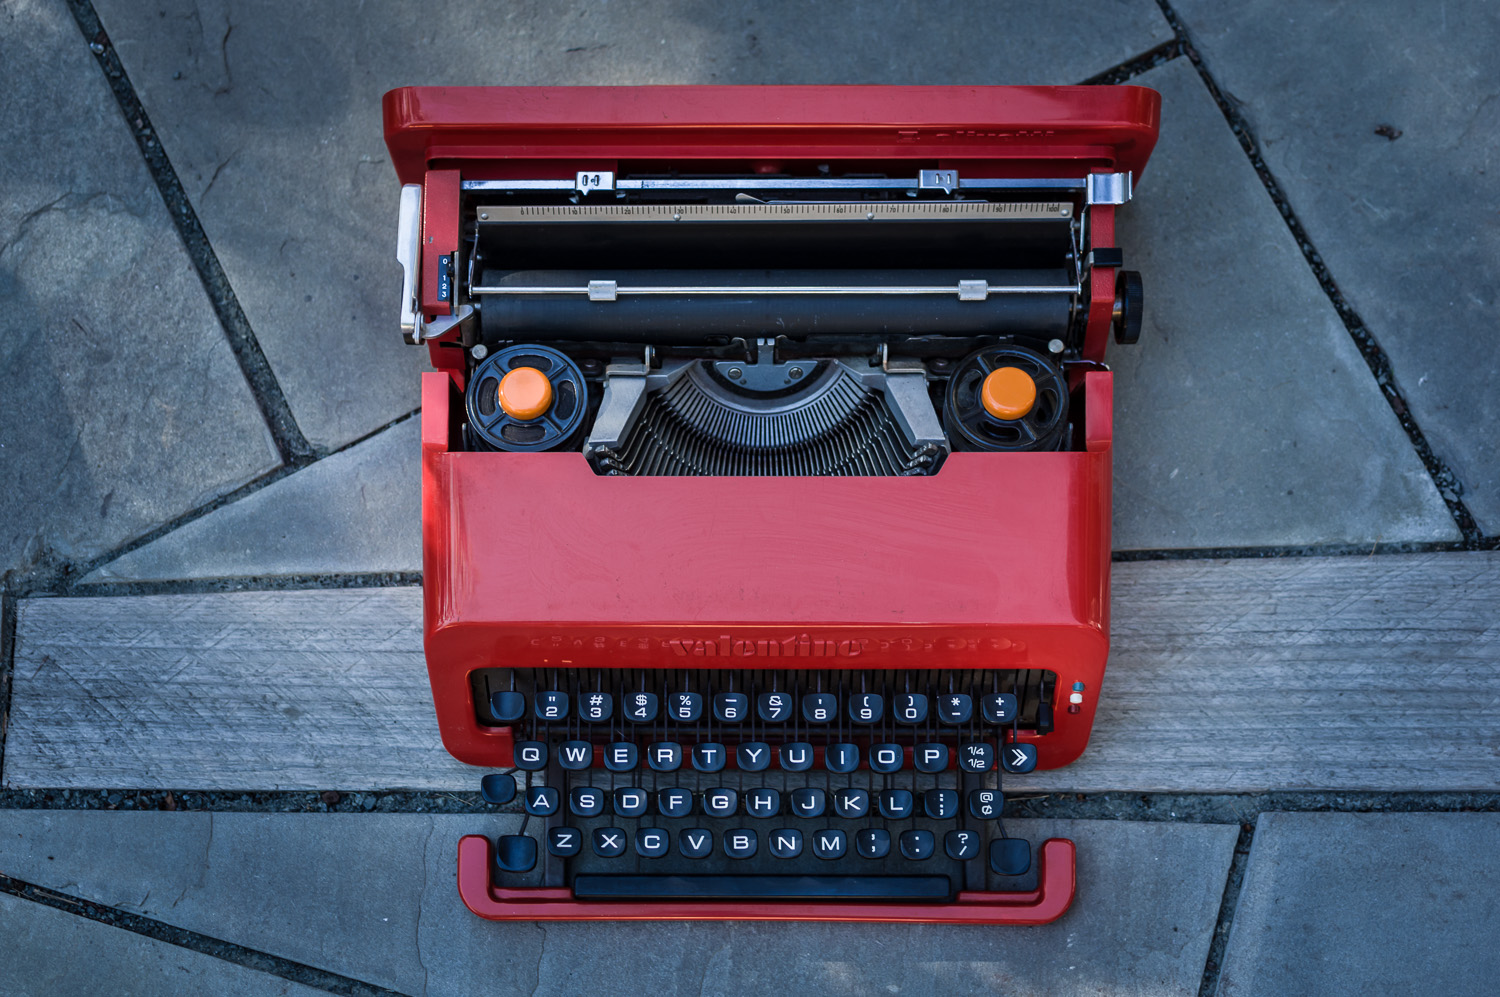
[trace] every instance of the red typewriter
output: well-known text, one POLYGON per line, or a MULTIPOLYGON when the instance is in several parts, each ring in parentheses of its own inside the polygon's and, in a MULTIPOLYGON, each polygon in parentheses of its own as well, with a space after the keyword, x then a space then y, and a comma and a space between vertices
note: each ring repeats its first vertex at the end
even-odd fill
POLYGON ((1095 714, 1108 647, 1112 418, 1106 342, 1133 343, 1141 327, 1142 287, 1115 244, 1115 210, 1129 199, 1158 135, 1159 95, 1140 87, 782 87, 402 88, 384 97, 385 136, 402 185, 399 232, 403 335, 430 351, 422 391, 425 648, 442 740, 456 758, 481 768, 484 799, 525 819, 520 832, 459 842, 458 889, 471 911, 490 919, 800 919, 1040 924, 1059 918, 1075 895, 1075 845, 1061 838, 1033 844, 1003 829, 1004 792, 1025 786, 1026 772, 1068 764, 1084 750, 1095 714))

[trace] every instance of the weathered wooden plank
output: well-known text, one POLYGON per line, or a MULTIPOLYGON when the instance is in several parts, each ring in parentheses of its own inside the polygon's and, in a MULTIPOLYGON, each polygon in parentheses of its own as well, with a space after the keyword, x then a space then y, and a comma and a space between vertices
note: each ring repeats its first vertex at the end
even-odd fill
MULTIPOLYGON (((1114 647, 1092 744, 1082 760, 1065 769, 1006 780, 1010 790, 1236 792, 1271 789, 1495 790, 1500 778, 1500 552, 1356 557, 1154 562, 1115 566, 1114 647)), ((477 772, 449 759, 439 743, 421 654, 418 588, 24 600, 20 608, 11 726, 3 780, 8 787, 369 788, 471 789, 477 772)))

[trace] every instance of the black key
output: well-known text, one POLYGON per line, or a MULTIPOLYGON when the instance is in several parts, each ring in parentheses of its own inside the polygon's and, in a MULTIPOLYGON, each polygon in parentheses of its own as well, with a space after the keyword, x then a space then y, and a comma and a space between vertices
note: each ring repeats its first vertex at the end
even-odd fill
POLYGON ((669 772, 678 770, 682 763, 682 749, 680 743, 667 741, 654 743, 648 746, 647 757, 649 767, 654 771, 669 772))
POLYGON ((749 710, 748 696, 742 693, 721 693, 715 695, 713 702, 714 715, 722 723, 736 724, 742 722, 748 714, 749 710))
POLYGON ((925 773, 933 773, 947 771, 949 760, 949 749, 945 744, 937 743, 923 743, 915 746, 913 750, 913 763, 917 771, 925 773))
POLYGON ((878 795, 879 812, 885 819, 903 819, 911 816, 914 809, 914 798, 911 791, 903 789, 889 789, 881 791, 878 795))
POLYGON ((869 809, 869 794, 868 790, 861 788, 836 789, 833 793, 834 810, 839 817, 849 819, 858 819, 866 816, 869 809))
POLYGON ((649 723, 655 721, 659 710, 659 700, 656 694, 642 692, 629 694, 625 698, 624 712, 627 718, 634 723, 649 723))
POLYGON ((514 744, 513 755, 515 767, 525 771, 539 771, 547 768, 548 750, 546 743, 535 741, 519 741, 514 744))
POLYGON ((569 808, 574 815, 584 817, 591 817, 598 816, 603 810, 605 800, 603 791, 597 788, 584 786, 585 787, 575 787, 570 791, 569 808))
POLYGON ((865 828, 855 833, 855 847, 858 854, 867 859, 881 859, 890 853, 890 835, 888 831, 882 828, 865 828))
POLYGON ((642 857, 649 858, 655 858, 663 856, 667 851, 669 843, 669 836, 666 831, 655 828, 642 828, 637 830, 634 842, 635 852, 642 857))
POLYGON ((1001 760, 1005 771, 1016 774, 1025 774, 1034 770, 1037 763, 1037 751, 1035 745, 1027 743, 1009 743, 1004 745, 1001 751, 1001 760))
POLYGON ((994 766, 994 749, 992 744, 984 742, 967 742, 960 744, 958 750, 958 759, 959 767, 962 771, 974 773, 983 773, 992 770, 994 766))
POLYGON ((693 796, 690 791, 680 788, 671 788, 658 791, 658 810, 664 816, 674 818, 686 817, 691 813, 693 796))
POLYGON ((514 778, 509 774, 492 773, 484 776, 481 781, 481 794, 485 802, 495 805, 503 805, 511 802, 516 797, 516 784, 514 778))
POLYGON ((815 818, 820 816, 824 813, 826 806, 826 793, 823 789, 810 787, 804 787, 791 791, 791 809, 796 816, 804 818, 815 818))
POLYGON ((525 804, 526 812, 531 815, 544 817, 551 816, 557 812, 560 806, 560 795, 558 789, 551 787, 535 786, 527 789, 525 804))
POLYGON ((644 789, 632 787, 614 789, 614 810, 617 815, 628 818, 634 818, 642 816, 646 811, 648 796, 644 789))
POLYGON ((595 692, 580 695, 579 714, 586 722, 595 723, 601 723, 609 721, 613 715, 613 696, 607 693, 595 692))
POLYGON ((949 725, 957 725, 967 723, 973 716, 973 700, 968 694, 956 694, 950 693, 937 698, 937 711, 940 722, 949 725))
POLYGON ((567 718, 569 710, 569 698, 567 694, 559 691, 546 691, 538 694, 534 706, 534 713, 537 719, 552 722, 562 721, 567 718))
POLYGON ((790 694, 778 692, 760 694, 757 701, 757 711, 762 720, 769 723, 780 723, 790 719, 792 712, 792 702, 790 694))
POLYGON ((944 841, 946 855, 951 859, 959 861, 965 861, 976 857, 980 850, 980 837, 977 832, 969 830, 951 830, 946 833, 944 841))
POLYGON ((991 842, 989 855, 991 868, 997 875, 1008 876, 1022 876, 1029 870, 1031 862, 1030 845, 1027 840, 1016 838, 1001 838, 991 842))
POLYGON ((904 749, 900 744, 883 743, 874 745, 870 748, 869 763, 871 770, 877 773, 887 774, 900 771, 903 766, 905 755, 904 749))
POLYGON ((832 693, 812 693, 802 696, 802 715, 809 723, 824 724, 831 722, 835 719, 837 712, 837 699, 832 693))
POLYGON ((1011 693, 997 693, 984 696, 981 701, 981 712, 985 722, 992 725, 1009 724, 1014 720, 1017 712, 1017 698, 1011 693))
POLYGON ((561 743, 557 749, 559 765, 564 769, 576 771, 589 769, 592 765, 593 757, 593 748, 590 742, 579 740, 569 740, 561 743))
POLYGON ((711 854, 713 847, 713 834, 708 830, 700 828, 693 828, 681 832, 678 837, 679 845, 679 852, 685 857, 691 859, 701 859, 711 854))
POLYGON ((952 900, 953 893, 948 876, 748 875, 733 874, 715 875, 583 874, 576 877, 573 886, 574 895, 580 899, 621 900, 635 899, 710 900, 742 901, 763 900, 785 901, 808 900, 898 901, 905 900, 934 901, 952 900))
POLYGON ((582 835, 576 828, 565 826, 557 826, 549 829, 548 834, 548 850, 552 855, 562 857, 569 857, 577 855, 581 849, 582 835))
POLYGON ((606 769, 613 772, 622 772, 633 771, 638 767, 639 755, 638 746, 632 742, 615 742, 608 745, 604 750, 604 761, 606 769))
POLYGON ((514 691, 502 691, 491 694, 490 701, 491 712, 501 724, 511 724, 521 719, 525 714, 525 698, 521 693, 514 691))
POLYGON ((893 710, 894 718, 898 724, 909 725, 921 724, 926 719, 928 712, 928 700, 924 694, 901 694, 894 697, 893 710))
POLYGON ((950 819, 957 815, 959 808, 959 801, 958 794, 955 790, 947 789, 931 789, 924 792, 923 797, 923 803, 924 811, 929 818, 936 819, 950 819))
POLYGON ((827 746, 825 750, 825 768, 829 771, 840 774, 846 774, 855 771, 859 765, 859 750, 856 745, 847 743, 835 743, 827 746))
POLYGON ((920 861, 931 857, 935 849, 935 837, 931 831, 919 829, 902 831, 899 838, 899 849, 903 857, 912 861, 920 861))
POLYGON ((749 772, 757 772, 766 770, 769 765, 772 753, 769 745, 765 742, 744 742, 736 746, 736 761, 738 769, 749 772))
POLYGON ((812 835, 813 843, 813 852, 820 859, 831 860, 841 858, 847 853, 847 839, 845 831, 838 829, 826 829, 816 832, 812 835))
POLYGON ((1003 795, 998 790, 974 790, 969 793, 969 811, 972 816, 981 819, 991 819, 1000 817, 1003 807, 1003 795))
POLYGON ((730 817, 736 812, 738 803, 738 795, 736 790, 722 787, 708 790, 704 795, 703 805, 705 814, 714 817, 730 817))
POLYGON ((703 698, 701 694, 693 692, 672 693, 668 698, 668 713, 671 719, 683 723, 695 723, 701 718, 703 710, 703 698))
POLYGON ((779 815, 781 808, 781 801, 780 794, 777 790, 769 788, 759 788, 748 791, 745 798, 747 812, 750 816, 758 818, 769 818, 779 815))
POLYGON ((884 699, 880 694, 860 693, 851 697, 848 706, 848 715, 853 723, 867 725, 878 723, 884 715, 884 699))
POLYGON ((801 854, 803 842, 801 831, 796 829, 779 829, 770 833, 770 851, 774 857, 784 859, 794 858, 801 854))
POLYGON ((526 835, 504 835, 497 838, 496 861, 501 870, 514 873, 523 873, 531 871, 535 867, 537 856, 537 841, 526 835))
POLYGON ((757 836, 754 830, 741 828, 725 832, 723 840, 725 854, 730 858, 739 859, 747 859, 754 856, 758 845, 757 836))
POLYGON ((594 829, 592 836, 592 842, 594 853, 602 857, 616 857, 624 853, 627 835, 623 829, 610 827, 594 829))
POLYGON ((783 770, 791 772, 801 772, 809 770, 813 764, 814 754, 811 744, 804 742, 789 742, 780 746, 779 751, 779 758, 780 766, 783 770))
POLYGON ((722 771, 726 765, 727 752, 723 744, 715 742, 703 742, 694 745, 692 749, 692 766, 696 771, 712 773, 722 771))

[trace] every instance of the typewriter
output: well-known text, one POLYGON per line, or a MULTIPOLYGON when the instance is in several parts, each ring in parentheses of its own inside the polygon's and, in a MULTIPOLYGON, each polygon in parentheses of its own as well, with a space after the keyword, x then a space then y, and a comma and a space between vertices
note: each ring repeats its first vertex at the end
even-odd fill
POLYGON ((1142 284, 1115 245, 1115 210, 1129 199, 1158 135, 1159 95, 1140 87, 791 87, 401 88, 384 96, 385 137, 400 180, 401 332, 436 368, 421 375, 425 650, 441 737, 454 757, 484 769, 482 795, 502 812, 526 814, 519 833, 468 835, 458 845, 458 892, 472 912, 490 919, 824 919, 1039 924, 1061 916, 1075 894, 1074 843, 1007 836, 1002 807, 1034 769, 1066 765, 1086 747, 1108 650, 1112 427, 1106 342, 1133 343, 1141 328, 1142 284))

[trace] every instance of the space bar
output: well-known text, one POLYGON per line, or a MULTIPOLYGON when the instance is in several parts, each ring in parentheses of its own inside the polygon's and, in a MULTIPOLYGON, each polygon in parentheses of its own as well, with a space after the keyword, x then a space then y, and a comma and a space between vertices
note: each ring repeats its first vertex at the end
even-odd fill
POLYGON ((575 877, 573 891, 577 899, 729 899, 733 900, 794 899, 924 900, 947 901, 953 899, 950 879, 942 876, 732 875, 625 875, 583 874, 575 877))

